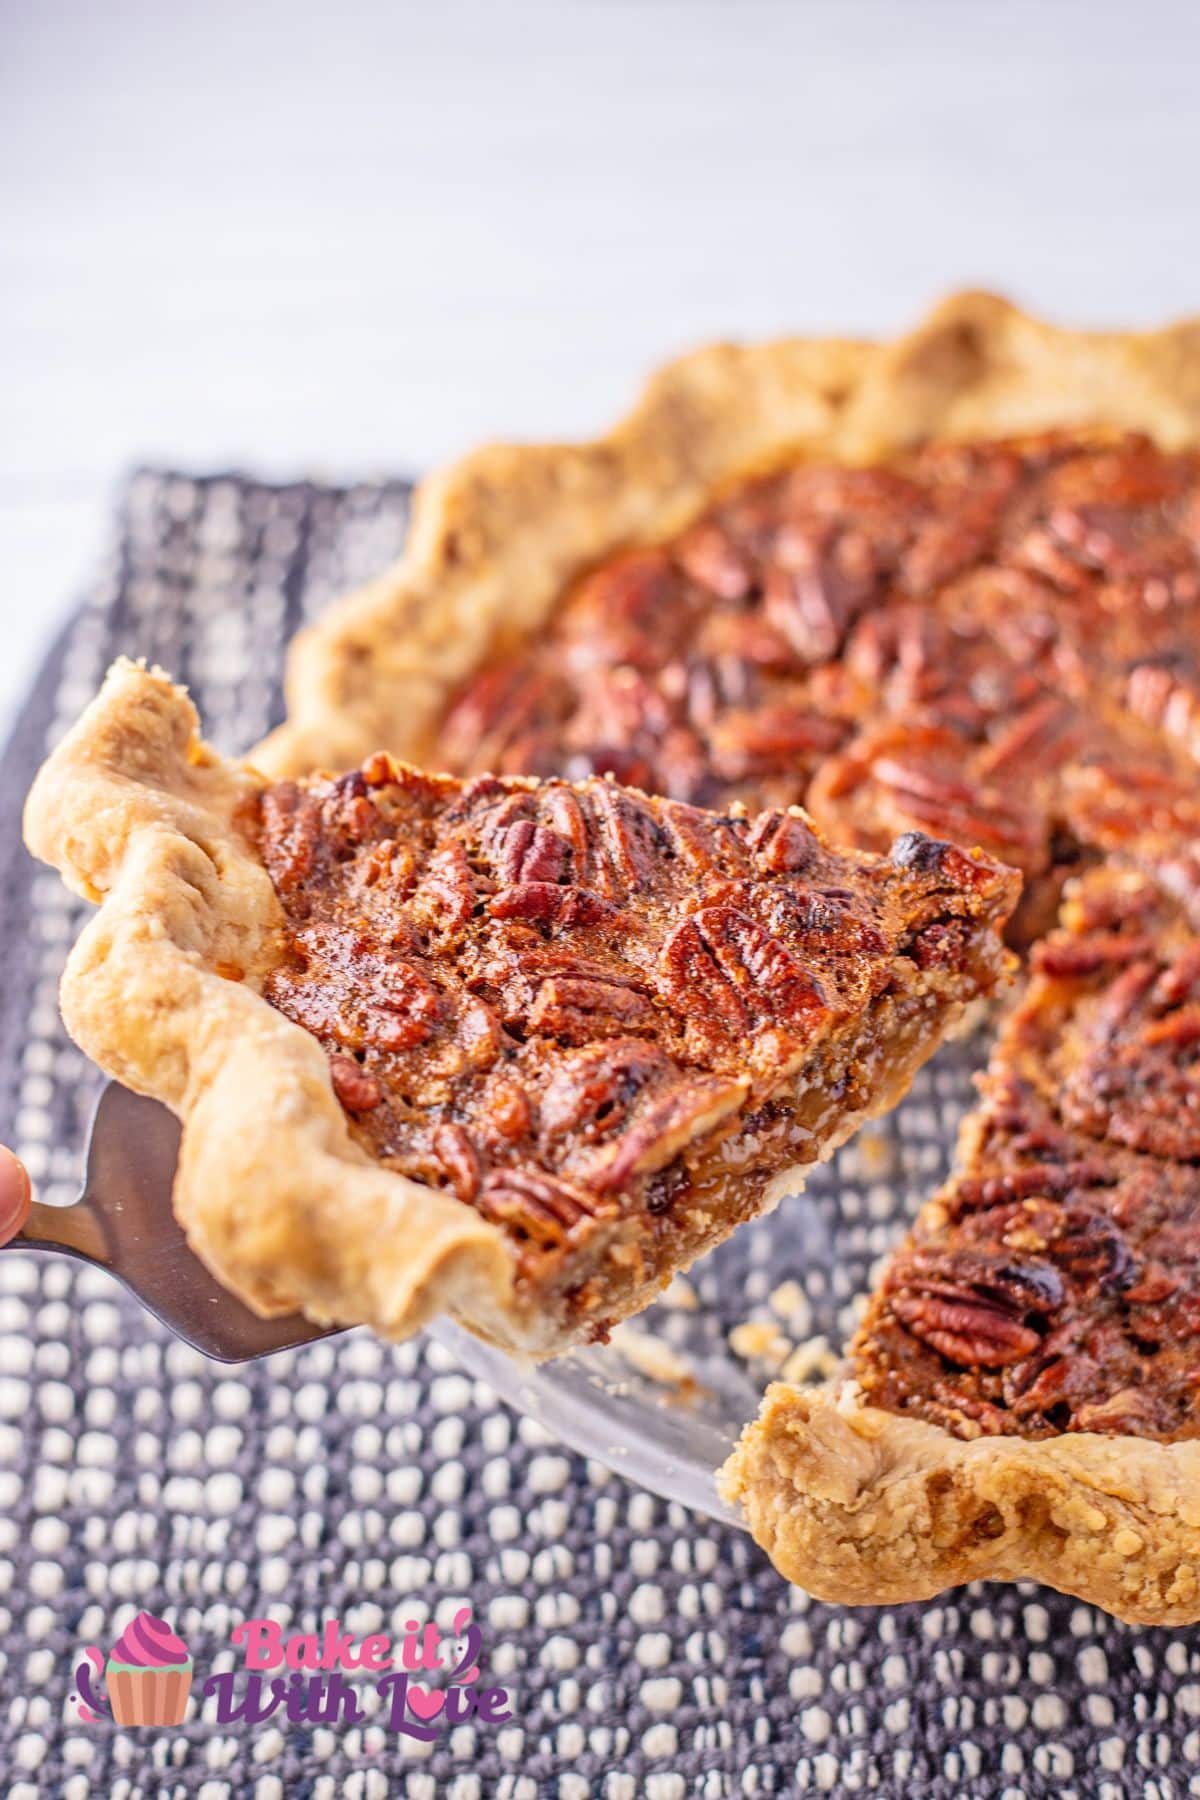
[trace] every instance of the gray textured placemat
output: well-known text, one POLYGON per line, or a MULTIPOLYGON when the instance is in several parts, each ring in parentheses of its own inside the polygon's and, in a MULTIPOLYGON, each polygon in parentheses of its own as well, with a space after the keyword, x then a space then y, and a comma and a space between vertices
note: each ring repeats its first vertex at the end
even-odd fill
MULTIPOLYGON (((217 1368, 172 1342, 100 1274, 8 1252, 0 1258, 0 1778, 11 1800, 184 1796, 375 1800, 375 1796, 679 1800, 767 1794, 1144 1797, 1165 1800, 1200 1792, 1200 1637, 1128 1628, 1046 1590, 973 1587, 926 1607, 849 1613, 788 1590, 746 1539, 657 1500, 558 1448, 424 1343, 389 1349, 362 1332, 241 1369, 217 1368), (238 1619, 268 1613, 296 1632, 336 1615, 349 1630, 402 1632, 405 1619, 451 1612, 469 1599, 483 1628, 485 1674, 513 1691, 512 1724, 463 1728, 429 1748, 393 1736, 374 1718, 357 1727, 215 1725, 210 1701, 175 1730, 129 1731, 81 1721, 71 1695, 80 1646, 110 1643, 134 1606, 167 1615, 196 1656, 197 1680, 233 1664, 227 1634, 238 1619)), ((398 483, 335 490, 141 472, 126 489, 113 550, 85 607, 55 649, 10 741, 4 773, 0 935, 7 963, 0 1014, 0 1126, 51 1199, 74 1195, 96 1074, 64 1037, 54 1000, 59 969, 85 910, 18 848, 19 806, 37 760, 89 697, 115 651, 151 656, 189 683, 214 741, 239 750, 278 719, 281 645, 301 621, 394 554, 405 530, 408 488, 398 483)))

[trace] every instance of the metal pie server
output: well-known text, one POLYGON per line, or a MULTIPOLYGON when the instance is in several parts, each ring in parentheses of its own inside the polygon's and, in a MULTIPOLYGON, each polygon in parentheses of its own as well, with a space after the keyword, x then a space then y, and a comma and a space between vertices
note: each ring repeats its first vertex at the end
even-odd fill
POLYGON ((167 1108, 111 1082, 103 1089, 92 1121, 83 1191, 76 1203, 65 1207, 34 1202, 28 1222, 7 1248, 57 1252, 97 1266, 118 1279, 153 1314, 177 1336, 207 1357, 227 1363, 253 1359, 332 1334, 299 1314, 263 1319, 220 1285, 188 1245, 170 1204, 181 1126, 167 1108))
MULTIPOLYGON (((296 1314, 264 1320, 222 1286, 189 1247, 171 1208, 171 1195, 180 1138, 180 1126, 169 1110, 110 1081, 100 1096, 91 1128, 84 1185, 80 1199, 67 1207, 35 1202, 26 1225, 6 1249, 57 1252, 91 1264, 114 1276, 174 1334, 205 1356, 224 1363, 246 1362, 339 1333, 296 1314)), ((647 1489, 731 1524, 743 1522, 716 1494, 712 1472, 730 1451, 740 1422, 753 1410, 754 1393, 734 1391, 709 1413, 682 1408, 625 1362, 615 1347, 579 1349, 541 1365, 506 1355, 446 1318, 431 1325, 430 1334, 466 1370, 568 1445, 647 1489)))

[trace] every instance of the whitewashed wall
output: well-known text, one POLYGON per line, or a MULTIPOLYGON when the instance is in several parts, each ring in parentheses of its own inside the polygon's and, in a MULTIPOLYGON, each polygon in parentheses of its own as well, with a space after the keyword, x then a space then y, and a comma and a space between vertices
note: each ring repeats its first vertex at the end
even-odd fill
POLYGON ((350 473, 422 468, 483 436, 587 433, 619 410, 655 359, 713 334, 754 335, 785 329, 894 331, 949 285, 985 282, 1075 322, 1148 322, 1200 306, 1198 222, 1200 11, 1195 5, 851 0, 838 4, 677 0, 428 0, 423 6, 208 0, 205 5, 0 0, 0 723, 8 714, 102 541, 107 503, 123 469, 136 459, 350 473))

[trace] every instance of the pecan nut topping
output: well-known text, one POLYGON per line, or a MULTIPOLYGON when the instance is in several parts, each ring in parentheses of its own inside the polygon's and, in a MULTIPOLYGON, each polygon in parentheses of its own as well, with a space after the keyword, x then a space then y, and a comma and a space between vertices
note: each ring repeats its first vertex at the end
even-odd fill
POLYGON ((450 709, 438 750, 459 773, 489 769, 573 777, 608 771, 649 791, 708 806, 807 807, 836 838, 879 852, 909 827, 987 850, 1024 871, 1029 887, 1013 931, 1023 944, 1046 929, 1066 880, 1097 854, 1121 850, 1164 877, 1200 920, 1200 858, 1179 858, 1179 844, 1200 839, 1200 532, 1200 454, 1164 454, 1142 436, 1058 433, 1007 444, 927 445, 875 470, 801 466, 763 477, 724 497, 669 545, 616 557, 570 591, 537 644, 470 680, 450 709))

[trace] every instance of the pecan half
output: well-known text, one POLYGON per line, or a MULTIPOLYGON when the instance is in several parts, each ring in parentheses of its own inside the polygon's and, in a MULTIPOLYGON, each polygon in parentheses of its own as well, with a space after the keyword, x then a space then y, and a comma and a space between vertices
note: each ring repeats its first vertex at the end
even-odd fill
POLYGON ((892 1299, 892 1311, 912 1334, 931 1346, 949 1361, 967 1366, 1003 1366, 1028 1356, 1039 1345, 1038 1333, 1023 1324, 1009 1309, 986 1298, 948 1288, 943 1292, 924 1290, 914 1294, 901 1294, 892 1299))
POLYGON ((366 1071, 351 1058, 335 1054, 329 1058, 330 1074, 335 1094, 342 1105, 350 1112, 368 1112, 381 1104, 384 1098, 384 1088, 378 1078, 366 1071))
POLYGON ((772 873, 803 873, 812 867, 817 857, 817 840, 809 822, 797 812, 791 813, 769 811, 758 815, 747 837, 747 846, 752 853, 757 866, 772 873))
POLYGON ((584 1044, 597 1037, 654 1029, 656 1023, 654 1005, 634 984, 618 977, 599 980, 566 975, 544 979, 540 984, 527 1020, 529 1030, 569 1043, 584 1044))
POLYGON ((569 930, 615 919, 619 910, 598 893, 583 887, 564 887, 545 881, 522 881, 503 888, 487 902, 487 910, 495 918, 503 920, 522 920, 569 930))
POLYGON ((413 917, 426 929, 434 932, 442 939, 448 939, 465 930, 473 915, 478 898, 475 881, 464 846, 459 841, 452 841, 435 852, 415 890, 412 901, 413 917))
MULTIPOLYGON (((673 1163, 683 1149, 705 1138, 738 1109, 746 1097, 747 1082, 725 1081, 712 1077, 697 1077, 670 1085, 647 1100, 611 1151, 584 1164, 590 1186, 601 1193, 619 1192, 635 1178, 653 1174, 673 1163)), ((671 1204, 677 1204, 678 1192, 671 1195, 671 1204)))
POLYGON ((714 522, 705 522, 683 535, 675 549, 676 559, 690 578, 728 602, 740 600, 751 590, 752 572, 748 559, 725 529, 714 522))
POLYGON ((1145 957, 1151 946, 1148 937, 1135 935, 1094 934, 1084 939, 1050 939, 1037 946, 1033 954, 1034 967, 1042 974, 1059 978, 1076 979, 1093 975, 1102 970, 1134 962, 1145 957))
POLYGON ((591 791, 591 803, 598 826, 597 846, 609 873, 609 883, 603 890, 619 900, 649 880, 661 854, 661 836, 652 812, 631 795, 606 782, 600 782, 591 791))
POLYGON ((685 864, 691 877, 699 877, 710 873, 737 874, 747 867, 747 828, 743 821, 708 813, 691 806, 668 804, 663 807, 662 820, 664 836, 669 852, 685 864))
POLYGON ((583 1220, 596 1216, 603 1210, 589 1192, 528 1165, 492 1169, 487 1175, 477 1198, 477 1205, 484 1216, 517 1232, 545 1251, 561 1248, 583 1220))
POLYGON ((898 1260, 887 1281, 891 1312, 913 1334, 950 1361, 965 1366, 1000 1367, 1026 1358, 1039 1346, 1040 1334, 1027 1320, 1046 1320, 1062 1302, 1064 1291, 1061 1278, 1051 1265, 1031 1260, 1020 1263, 978 1251, 960 1250, 937 1256, 917 1254, 898 1260))
POLYGON ((442 1123, 435 1127, 432 1137, 432 1145, 436 1158, 446 1172, 457 1197, 464 1202, 472 1201, 478 1192, 481 1178, 481 1169, 479 1155, 469 1135, 462 1127, 452 1123, 442 1123))
POLYGON ((871 539, 861 532, 846 530, 831 535, 827 529, 796 524, 787 526, 776 543, 776 563, 767 573, 765 584, 765 611, 767 619, 782 632, 802 664, 825 662, 837 653, 854 618, 870 602, 878 580, 871 539))
POLYGON ((521 819, 509 826, 504 833, 499 860, 499 878, 506 885, 528 882, 558 882, 566 870, 569 854, 569 845, 557 832, 526 819, 521 819))
POLYGON ((261 834, 264 847, 264 859, 273 884, 283 894, 290 893, 311 872, 321 835, 321 807, 316 795, 303 790, 297 782, 285 781, 265 790, 261 800, 261 834))
POLYGON ((401 1051, 426 1042, 442 1012, 437 990, 415 966, 401 958, 382 955, 356 933, 316 925, 297 934, 296 945, 308 960, 302 970, 287 965, 272 972, 263 988, 267 996, 283 1013, 319 1036, 329 1037, 353 1050, 369 1046, 386 1051, 401 1051))
POLYGON ((493 1136, 509 1144, 519 1143, 532 1129, 533 1113, 529 1097, 525 1089, 516 1080, 499 1075, 487 1090, 485 1121, 493 1136))
POLYGON ((729 1035, 743 1032, 750 1024, 774 1021, 806 1032, 815 1016, 825 1010, 825 998, 817 980, 800 965, 784 945, 753 918, 730 904, 702 906, 673 933, 662 953, 664 998, 688 1009, 689 1020, 703 1035, 715 1030, 729 1035))
POLYGON ((708 737, 714 770, 720 779, 734 784, 775 769, 788 769, 838 748, 847 733, 841 722, 825 719, 808 707, 781 702, 742 710, 728 709, 712 724, 708 737))

